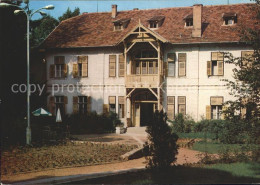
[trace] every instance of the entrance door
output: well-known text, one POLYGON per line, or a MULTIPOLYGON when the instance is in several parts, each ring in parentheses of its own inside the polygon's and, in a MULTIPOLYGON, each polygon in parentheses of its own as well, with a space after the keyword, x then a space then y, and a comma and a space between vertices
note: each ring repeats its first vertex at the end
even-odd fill
POLYGON ((135 103, 135 118, 134 116, 135 122, 135 127, 140 127, 140 103, 135 103))
POLYGON ((153 105, 155 104, 151 103, 141 103, 141 126, 148 126, 150 122, 151 122, 153 118, 154 107, 153 105))

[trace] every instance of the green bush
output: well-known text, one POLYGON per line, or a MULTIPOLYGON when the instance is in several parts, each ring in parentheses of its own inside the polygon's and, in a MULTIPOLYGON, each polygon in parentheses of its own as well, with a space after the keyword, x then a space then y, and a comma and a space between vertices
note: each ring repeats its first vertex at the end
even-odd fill
POLYGON ((185 133, 190 133, 192 130, 192 128, 195 123, 195 121, 189 116, 185 116, 182 114, 177 114, 175 117, 174 121, 172 123, 173 130, 174 132, 185 133))
POLYGON ((171 129, 167 123, 166 124, 167 118, 167 117, 165 113, 156 111, 153 116, 153 120, 149 126, 147 127, 146 131, 148 134, 148 140, 143 147, 148 148, 148 157, 146 157, 148 163, 147 167, 153 169, 164 169, 168 167, 176 160, 176 156, 178 152, 178 147, 176 143, 178 139, 178 136, 174 133, 172 133, 171 129))
POLYGON ((103 133, 107 133, 114 132, 115 130, 115 126, 120 124, 121 122, 118 118, 117 114, 111 112, 107 115, 108 114, 103 114, 99 115, 95 112, 91 112, 93 113, 85 114, 74 114, 69 116, 65 121, 69 126, 71 134, 84 134, 103 133))

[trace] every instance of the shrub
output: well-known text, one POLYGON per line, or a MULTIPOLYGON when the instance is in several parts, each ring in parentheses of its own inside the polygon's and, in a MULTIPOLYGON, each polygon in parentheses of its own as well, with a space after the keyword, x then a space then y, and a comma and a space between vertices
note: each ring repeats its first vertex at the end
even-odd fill
POLYGON ((176 134, 172 133, 171 129, 167 123, 166 124, 167 118, 167 117, 165 113, 156 111, 153 116, 153 120, 149 126, 147 127, 146 131, 148 134, 148 142, 144 143, 146 144, 143 146, 148 148, 148 152, 150 156, 146 158, 148 162, 147 167, 150 168, 154 169, 163 168, 169 167, 176 159, 177 152, 178 147, 176 143, 178 139, 178 137, 176 134))
POLYGON ((91 112, 93 113, 85 114, 74 114, 69 116, 65 121, 69 126, 72 134, 86 134, 101 133, 105 133, 114 132, 115 130, 115 126, 121 124, 121 122, 118 118, 116 113, 103 114, 99 115, 95 112, 91 112))
POLYGON ((174 132, 186 133, 190 133, 194 124, 195 124, 195 122, 191 117, 187 115, 187 116, 182 115, 184 114, 177 114, 175 117, 174 122, 173 120, 172 125, 174 132))

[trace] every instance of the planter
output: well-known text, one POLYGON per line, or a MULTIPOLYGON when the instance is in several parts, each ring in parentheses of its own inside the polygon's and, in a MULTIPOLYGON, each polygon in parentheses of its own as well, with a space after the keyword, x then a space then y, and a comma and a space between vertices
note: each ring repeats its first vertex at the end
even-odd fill
POLYGON ((125 130, 124 127, 116 127, 116 134, 123 134, 125 130))

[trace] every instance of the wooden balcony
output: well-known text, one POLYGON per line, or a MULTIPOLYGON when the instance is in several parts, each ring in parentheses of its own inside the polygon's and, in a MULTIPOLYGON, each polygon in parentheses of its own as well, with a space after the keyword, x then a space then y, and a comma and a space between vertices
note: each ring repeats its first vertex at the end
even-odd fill
POLYGON ((159 78, 157 74, 153 75, 127 75, 126 80, 126 88, 154 88, 159 86, 157 85, 161 82, 162 78, 162 77, 159 78))

